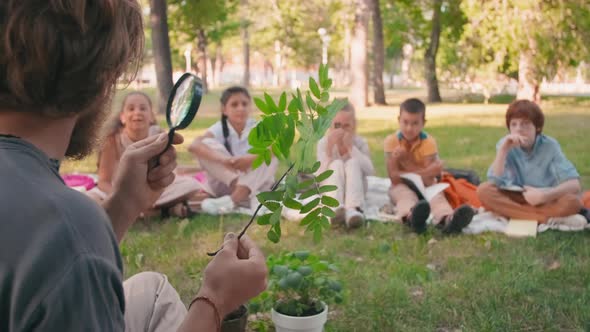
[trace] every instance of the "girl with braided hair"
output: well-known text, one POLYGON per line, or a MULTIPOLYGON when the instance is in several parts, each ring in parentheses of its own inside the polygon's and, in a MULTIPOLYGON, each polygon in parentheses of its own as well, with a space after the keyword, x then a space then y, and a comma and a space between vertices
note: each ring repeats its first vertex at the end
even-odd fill
POLYGON ((197 158, 201 166, 206 171, 211 197, 203 201, 201 206, 203 211, 210 214, 218 214, 229 213, 238 205, 249 206, 255 206, 256 195, 260 192, 271 188, 278 163, 274 157, 270 165, 263 164, 253 171, 251 166, 255 156, 247 152, 251 147, 248 141, 249 132, 256 126, 256 121, 251 117, 252 103, 250 95, 247 89, 239 86, 234 86, 225 90, 220 98, 222 111, 221 119, 209 128, 204 135, 197 138, 189 148, 190 152, 197 158))

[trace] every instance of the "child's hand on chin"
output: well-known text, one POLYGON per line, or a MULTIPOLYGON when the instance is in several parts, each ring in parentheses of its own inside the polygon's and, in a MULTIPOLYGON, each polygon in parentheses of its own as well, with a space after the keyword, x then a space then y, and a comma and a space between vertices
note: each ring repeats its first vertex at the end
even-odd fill
POLYGON ((508 151, 513 148, 523 146, 525 142, 525 138, 524 137, 517 134, 511 134, 507 135, 505 140, 502 146, 506 151, 508 151))

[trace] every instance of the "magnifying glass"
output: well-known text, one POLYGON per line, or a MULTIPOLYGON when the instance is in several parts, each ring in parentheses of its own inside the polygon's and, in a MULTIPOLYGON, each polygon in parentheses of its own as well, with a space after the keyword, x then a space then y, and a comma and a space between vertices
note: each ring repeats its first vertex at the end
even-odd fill
POLYGON ((166 118, 169 129, 168 136, 168 144, 162 153, 155 158, 154 168, 159 164, 159 156, 164 153, 172 143, 175 131, 184 129, 190 125, 198 111, 203 95, 203 85, 201 80, 196 76, 190 73, 184 73, 175 84, 172 89, 167 102, 166 113, 166 118))

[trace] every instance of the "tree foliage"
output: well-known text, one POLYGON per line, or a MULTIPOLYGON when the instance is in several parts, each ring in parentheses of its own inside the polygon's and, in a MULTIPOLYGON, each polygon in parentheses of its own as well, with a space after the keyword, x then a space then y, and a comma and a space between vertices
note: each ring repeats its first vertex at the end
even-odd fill
POLYGON ((218 0, 214 1, 200 0, 169 0, 169 22, 171 29, 171 38, 174 42, 172 47, 173 49, 173 59, 177 67, 184 67, 184 61, 183 55, 185 46, 191 43, 194 54, 198 52, 198 42, 205 43, 204 48, 209 49, 209 53, 214 54, 221 41, 238 33, 240 25, 240 21, 236 18, 235 13, 237 12, 239 1, 235 0, 218 0), (200 36, 205 38, 205 40, 198 40, 200 36))
POLYGON ((265 55, 269 60, 275 56, 275 41, 279 41, 281 45, 281 52, 290 66, 310 67, 320 63, 322 44, 317 30, 322 27, 328 31, 332 39, 330 46, 330 60, 334 62, 334 56, 339 57, 342 52, 336 51, 342 42, 343 31, 342 27, 345 16, 343 12, 345 8, 340 0, 309 0, 305 1, 295 0, 250 0, 249 4, 252 17, 250 26, 251 30, 252 47, 265 55))
POLYGON ((532 84, 539 85, 543 77, 552 78, 561 67, 576 66, 582 61, 590 57, 590 7, 585 0, 549 0, 545 1, 527 0, 494 0, 486 1, 464 0, 461 6, 470 19, 460 43, 464 61, 464 67, 476 70, 492 67, 492 71, 503 73, 516 78, 530 80, 532 84), (531 71, 529 76, 518 75, 520 61, 530 61, 531 71))
MULTIPOLYGON (((386 56, 389 61, 401 58, 404 45, 408 44, 412 45, 415 51, 415 62, 421 63, 424 59, 425 52, 430 44, 432 26, 433 0, 381 0, 386 56)), ((468 19, 463 12, 460 0, 443 0, 441 6, 440 20, 441 26, 439 49, 436 60, 438 72, 444 72, 454 68, 459 60, 456 56, 456 46, 463 33, 463 28, 468 19)), ((423 77, 423 66, 415 66, 415 76, 423 77)))

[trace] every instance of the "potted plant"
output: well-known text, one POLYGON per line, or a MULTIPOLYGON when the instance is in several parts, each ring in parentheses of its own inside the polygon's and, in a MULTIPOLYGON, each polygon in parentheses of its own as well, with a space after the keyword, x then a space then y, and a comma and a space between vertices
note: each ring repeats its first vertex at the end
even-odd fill
POLYGON ((221 326, 221 332, 245 332, 247 324, 248 318, 248 310, 245 305, 241 305, 240 307, 227 315, 223 320, 221 326))
POLYGON ((271 309, 271 317, 277 332, 321 332, 327 320, 328 312, 328 305, 341 302, 343 298, 341 283, 332 277, 338 270, 335 266, 306 251, 295 251, 276 256, 269 256, 267 260, 269 271, 269 282, 267 290, 251 303, 250 307, 252 311, 271 309))

